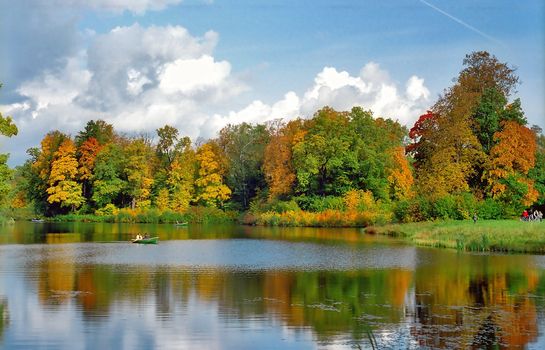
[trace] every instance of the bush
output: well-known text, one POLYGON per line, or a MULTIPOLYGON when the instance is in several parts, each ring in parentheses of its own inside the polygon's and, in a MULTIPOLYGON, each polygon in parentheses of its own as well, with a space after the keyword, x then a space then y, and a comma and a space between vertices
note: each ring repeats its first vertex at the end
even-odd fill
POLYGON ((395 205, 393 211, 395 219, 397 222, 404 223, 412 222, 414 218, 413 217, 411 209, 411 202, 413 201, 405 200, 399 200, 395 205))
POLYGON ((472 218, 473 214, 477 211, 478 203, 476 199, 473 194, 469 193, 464 193, 456 197, 456 201, 457 209, 456 207, 457 214, 456 218, 462 220, 467 220, 472 218))
POLYGON ((269 201, 259 200, 255 200, 251 202, 249 212, 254 213, 262 213, 272 211, 272 212, 281 213, 288 211, 296 211, 300 210, 299 206, 295 200, 285 201, 276 199, 269 201))
POLYGON ((480 203, 478 210, 479 218, 487 220, 492 219, 501 219, 503 216, 503 209, 501 204, 493 199, 489 198, 480 203))
POLYGON ((110 203, 111 204, 107 204, 105 207, 95 210, 95 215, 100 216, 114 216, 118 214, 119 210, 115 205, 110 203))
POLYGON ((193 207, 189 207, 187 211, 183 214, 186 221, 197 223, 216 223, 233 222, 238 219, 238 212, 234 211, 224 211, 214 207, 210 207, 197 206, 193 207))
POLYGON ((345 205, 342 197, 328 196, 323 197, 321 196, 302 196, 295 198, 296 203, 297 203, 299 208, 307 211, 316 212, 320 212, 328 210, 345 210, 345 205))
POLYGON ((456 199, 451 195, 447 195, 434 200, 432 206, 432 217, 442 219, 457 219, 457 206, 456 199))
POLYGON ((183 222, 187 221, 185 215, 181 213, 170 210, 165 210, 163 211, 162 211, 159 217, 159 222, 162 223, 170 223, 183 222))

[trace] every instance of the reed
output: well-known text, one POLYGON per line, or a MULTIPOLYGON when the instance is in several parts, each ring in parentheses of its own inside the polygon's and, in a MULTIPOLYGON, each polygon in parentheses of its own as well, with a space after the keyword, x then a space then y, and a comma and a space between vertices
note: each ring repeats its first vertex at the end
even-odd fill
POLYGON ((400 224, 392 224, 368 227, 365 232, 369 233, 380 234, 403 238, 418 245, 449 248, 467 251, 489 251, 510 252, 545 253, 545 222, 525 222, 517 220, 481 220, 476 223, 469 221, 459 221, 450 220, 446 221, 436 221, 400 224))

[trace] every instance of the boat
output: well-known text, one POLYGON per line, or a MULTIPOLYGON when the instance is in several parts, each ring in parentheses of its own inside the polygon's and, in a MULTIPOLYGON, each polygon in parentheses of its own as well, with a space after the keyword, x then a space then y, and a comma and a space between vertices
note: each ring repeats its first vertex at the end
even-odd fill
POLYGON ((175 226, 187 226, 188 224, 188 222, 181 222, 181 223, 177 221, 176 220, 175 226))
POLYGON ((157 244, 158 240, 158 237, 151 237, 149 238, 145 238, 135 239, 137 238, 130 240, 133 242, 131 243, 146 244, 157 244))
POLYGON ((42 219, 34 218, 30 220, 32 221, 30 222, 39 223, 44 223, 44 220, 42 219))

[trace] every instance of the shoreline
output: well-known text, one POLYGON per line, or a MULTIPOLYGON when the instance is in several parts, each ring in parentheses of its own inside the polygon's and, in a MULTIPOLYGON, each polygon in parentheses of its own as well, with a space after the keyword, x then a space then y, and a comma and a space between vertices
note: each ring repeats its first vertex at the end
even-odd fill
POLYGON ((401 238, 415 245, 420 246, 455 249, 461 251, 545 254, 545 221, 539 222, 525 222, 518 220, 481 220, 476 223, 469 221, 453 221, 431 221, 414 223, 377 225, 366 227, 366 233, 384 235, 401 238))
MULTIPOLYGON (((196 215, 185 221, 192 223, 229 223, 247 226, 280 227, 312 227, 335 228, 364 228, 364 233, 395 237, 417 246, 454 249, 461 251, 545 254, 545 220, 541 222, 525 222, 518 220, 480 220, 475 223, 470 220, 445 220, 404 223, 375 224, 367 225, 360 223, 334 220, 327 222, 315 222, 311 225, 300 224, 302 222, 277 223, 277 225, 235 219, 233 214, 229 218, 212 215, 196 215)), ((113 216, 108 217, 112 221, 92 215, 72 215, 70 216, 59 216, 47 219, 46 222, 105 222, 171 224, 176 221, 166 220, 144 220, 140 223, 135 216, 130 220, 116 221, 113 216)))

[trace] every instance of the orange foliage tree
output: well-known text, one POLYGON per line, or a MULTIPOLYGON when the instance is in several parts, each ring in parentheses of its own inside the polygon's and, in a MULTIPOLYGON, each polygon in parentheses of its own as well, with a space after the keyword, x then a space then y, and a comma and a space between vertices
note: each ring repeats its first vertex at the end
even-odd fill
POLYGON ((527 188, 523 196, 522 203, 525 206, 531 205, 537 198, 538 194, 533 185, 533 181, 527 177, 528 173, 535 165, 536 141, 534 132, 528 128, 514 121, 506 121, 502 123, 502 130, 495 134, 496 145, 491 149, 490 155, 491 157, 489 167, 484 175, 485 178, 488 183, 490 192, 494 198, 500 198, 509 192, 510 183, 514 180, 520 184, 527 188))
POLYGON ((292 149, 295 143, 298 142, 304 138, 303 122, 299 119, 297 119, 281 126, 273 131, 269 142, 264 151, 264 162, 263 167, 265 178, 269 187, 269 198, 274 198, 279 196, 288 195, 292 193, 296 178, 296 174, 292 161, 292 149))

